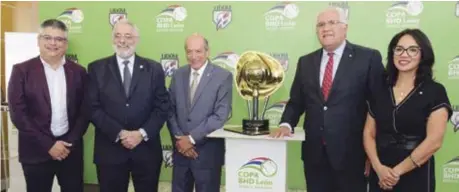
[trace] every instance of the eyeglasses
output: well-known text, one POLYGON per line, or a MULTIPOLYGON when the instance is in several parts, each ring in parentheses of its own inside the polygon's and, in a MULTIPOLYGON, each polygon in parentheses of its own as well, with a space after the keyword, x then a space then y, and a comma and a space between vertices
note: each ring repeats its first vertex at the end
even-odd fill
POLYGON ((320 22, 316 24, 316 27, 319 28, 325 27, 326 24, 327 26, 327 24, 331 26, 334 26, 340 23, 344 23, 338 20, 330 20, 326 22, 320 22))
POLYGON ((397 46, 393 49, 394 55, 399 56, 404 55, 402 54, 406 51, 408 55, 408 56, 413 57, 417 56, 419 53, 421 49, 420 47, 416 46, 411 46, 407 48, 406 49, 401 46, 397 46))
POLYGON ((135 37, 138 37, 136 36, 134 36, 129 34, 123 35, 119 34, 115 34, 114 36, 115 40, 121 40, 123 38, 129 41, 133 40, 135 37))
POLYGON ((54 41, 59 43, 63 43, 67 41, 67 38, 63 37, 53 37, 49 35, 41 35, 39 36, 47 42, 50 42, 54 40, 54 41))

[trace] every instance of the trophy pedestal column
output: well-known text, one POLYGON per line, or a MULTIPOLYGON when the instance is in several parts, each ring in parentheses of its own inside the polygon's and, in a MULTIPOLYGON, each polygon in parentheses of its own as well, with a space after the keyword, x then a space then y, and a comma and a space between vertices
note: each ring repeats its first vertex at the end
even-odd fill
POLYGON ((302 141, 306 138, 303 131, 295 133, 293 137, 288 137, 275 139, 265 135, 252 136, 239 134, 222 129, 218 129, 206 137, 219 138, 224 138, 226 147, 225 164, 226 192, 265 192, 269 191, 282 192, 287 192, 287 185, 286 181, 287 175, 287 141, 302 141))

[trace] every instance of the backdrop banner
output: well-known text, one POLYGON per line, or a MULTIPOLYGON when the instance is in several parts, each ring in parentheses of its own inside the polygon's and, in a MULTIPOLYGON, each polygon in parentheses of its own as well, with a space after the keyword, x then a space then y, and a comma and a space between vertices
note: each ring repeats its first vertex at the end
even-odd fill
MULTIPOLYGON (((137 48, 137 54, 156 60, 162 64, 167 76, 166 84, 169 85, 170 77, 178 67, 187 65, 184 47, 185 38, 195 32, 202 34, 209 40, 211 61, 233 72, 238 58, 244 51, 255 50, 267 53, 278 59, 283 65, 286 75, 283 86, 271 97, 266 114, 271 120, 270 125, 277 124, 287 101, 297 62, 299 57, 320 48, 315 31, 317 13, 332 4, 344 8, 349 19, 348 41, 380 50, 385 59, 388 45, 393 35, 406 28, 421 28, 429 37, 432 42, 436 56, 434 74, 436 79, 446 87, 455 113, 448 126, 443 146, 436 154, 436 171, 437 191, 448 192, 459 191, 459 153, 457 149, 459 145, 459 42, 459 2, 419 2, 415 1, 405 2, 69 2, 65 2, 40 2, 39 9, 40 21, 51 18, 57 18, 65 22, 69 28, 69 56, 85 67, 92 61, 113 54, 111 29, 114 23, 121 18, 127 18, 137 24, 140 34, 140 41, 137 48)), ((305 189, 305 181, 299 143, 289 143, 287 152, 288 156, 287 184, 290 189, 305 189)), ((93 160, 94 129, 92 125, 85 136, 85 183, 97 183, 96 171, 93 160)), ((166 181, 171 180, 171 147, 170 136, 165 126, 161 132, 164 154, 164 163, 160 180, 166 181)), ((248 115, 245 103, 234 88, 233 98, 233 110, 229 125, 240 125, 243 118, 248 115)))

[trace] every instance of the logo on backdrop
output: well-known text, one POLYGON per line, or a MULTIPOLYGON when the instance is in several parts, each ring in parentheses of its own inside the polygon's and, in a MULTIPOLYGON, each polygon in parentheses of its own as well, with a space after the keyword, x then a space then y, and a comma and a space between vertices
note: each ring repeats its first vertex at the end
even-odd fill
POLYGON ((459 130, 459 105, 453 105, 452 107, 453 113, 450 119, 451 122, 453 126, 453 129, 454 133, 458 132, 459 130))
POLYGON ((120 20, 125 19, 127 19, 127 13, 125 8, 111 8, 109 12, 109 22, 112 27, 120 20))
POLYGON ((287 71, 289 63, 289 58, 288 53, 284 52, 285 53, 269 53, 269 55, 270 55, 278 60, 281 64, 284 69, 284 71, 287 71))
POLYGON ((295 29, 296 23, 295 19, 299 14, 300 11, 298 6, 296 4, 289 2, 283 2, 274 6, 270 9, 264 14, 265 20, 265 24, 266 30, 291 30, 295 29))
POLYGON ((179 63, 178 54, 174 53, 163 53, 165 54, 161 54, 161 57, 160 62, 162 66, 166 76, 167 76, 171 77, 179 67, 179 63))
POLYGON ((65 10, 56 18, 66 24, 67 27, 69 32, 72 33, 81 33, 82 31, 82 23, 84 19, 84 16, 83 11, 77 8, 69 8, 65 10))
POLYGON ((265 157, 257 157, 250 160, 239 168, 238 173, 238 182, 240 188, 248 188, 255 189, 253 188, 264 189, 272 189, 273 183, 273 179, 272 177, 276 176, 278 167, 276 163, 272 159, 265 157))
POLYGON ((459 0, 456 4, 455 9, 455 13, 456 17, 459 17, 459 0))
POLYGON ((216 26, 216 30, 218 31, 219 30, 224 29, 231 23, 232 19, 232 10, 231 5, 217 5, 219 6, 215 6, 213 10, 213 22, 216 26))
POLYGON ((330 6, 338 7, 342 9, 343 9, 343 12, 344 10, 346 16, 346 20, 350 19, 349 18, 349 12, 350 8, 348 4, 348 2, 344 1, 340 2, 338 1, 336 2, 330 2, 329 5, 330 6))
POLYGON ((419 27, 420 19, 419 17, 423 10, 423 3, 419 1, 401 1, 393 3, 387 10, 386 13, 386 23, 387 27, 394 28, 419 27))
POLYGON ((452 157, 452 159, 443 165, 443 182, 454 183, 459 183, 459 156, 455 156, 457 157, 452 157))
POLYGON ((76 63, 78 63, 78 58, 77 54, 75 54, 69 53, 65 55, 67 59, 68 59, 76 63))
POLYGON ((184 22, 187 16, 187 12, 186 8, 180 5, 171 5, 166 8, 160 12, 161 13, 156 16, 156 31, 159 32, 183 32, 184 28, 185 27, 184 22))
POLYGON ((276 103, 275 103, 268 108, 267 109, 265 113, 265 119, 269 119, 271 125, 279 125, 280 123, 281 118, 286 106, 287 102, 288 101, 280 101, 276 103))
POLYGON ((163 155, 163 159, 165 168, 171 168, 173 165, 173 149, 172 145, 162 145, 163 155))
POLYGON ((448 63, 448 78, 451 79, 459 79, 459 55, 455 57, 448 63))
POLYGON ((234 72, 236 68, 236 64, 239 59, 239 54, 238 56, 235 52, 229 51, 228 52, 224 52, 219 54, 213 58, 212 58, 211 62, 214 64, 219 66, 233 73, 234 72))

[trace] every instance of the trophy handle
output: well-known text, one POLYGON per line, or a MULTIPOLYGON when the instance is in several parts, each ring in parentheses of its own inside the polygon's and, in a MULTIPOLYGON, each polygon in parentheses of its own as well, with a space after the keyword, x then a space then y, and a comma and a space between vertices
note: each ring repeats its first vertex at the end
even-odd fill
POLYGON ((249 119, 252 119, 252 114, 250 102, 249 100, 246 100, 246 103, 249 116, 249 119))
POLYGON ((269 100, 270 96, 266 96, 268 97, 265 97, 263 110, 262 113, 261 119, 264 120, 264 118, 266 110, 269 100))

